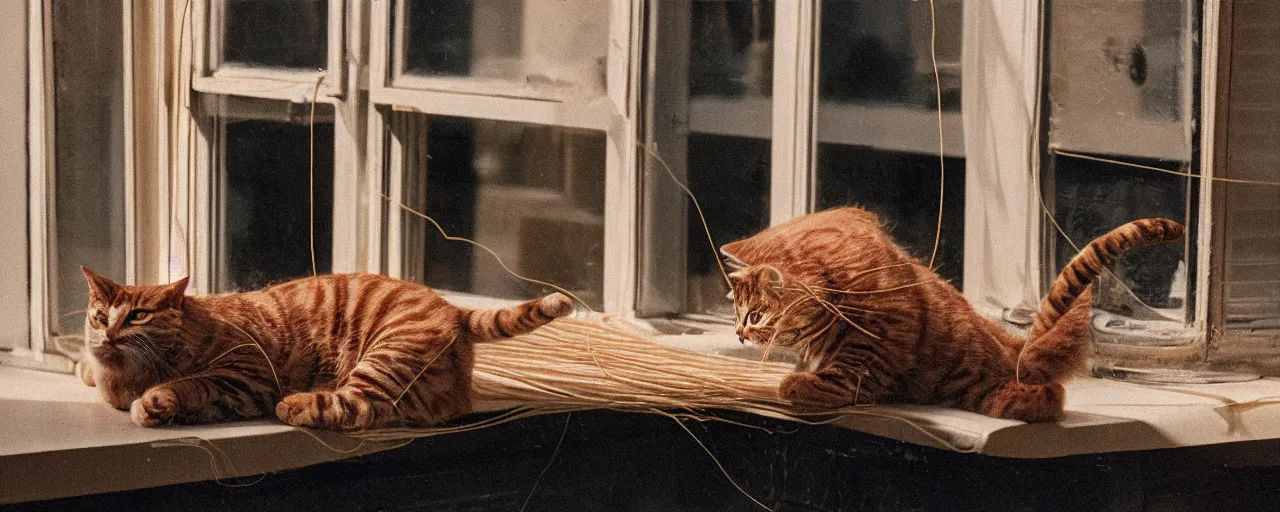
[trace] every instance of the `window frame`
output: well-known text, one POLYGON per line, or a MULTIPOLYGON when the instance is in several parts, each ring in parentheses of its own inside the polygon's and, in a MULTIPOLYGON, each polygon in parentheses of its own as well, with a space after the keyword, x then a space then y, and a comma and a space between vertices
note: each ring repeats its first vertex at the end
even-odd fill
MULTIPOLYGON (((191 81, 191 88, 203 93, 235 95, 309 103, 316 80, 316 73, 310 70, 229 65, 220 62, 222 42, 222 27, 225 21, 225 0, 199 0, 193 3, 192 30, 196 45, 191 56, 194 75, 191 81)), ((346 49, 345 40, 346 0, 328 0, 327 46, 326 75, 321 84, 319 92, 328 98, 345 96, 346 86, 344 60, 346 49)))
MULTIPOLYGON (((404 147, 390 128, 390 114, 395 111, 597 130, 606 135, 603 289, 604 310, 633 317, 636 262, 634 228, 637 216, 637 159, 636 94, 639 71, 640 34, 632 21, 639 19, 642 1, 609 0, 609 33, 605 96, 586 100, 577 97, 553 99, 524 97, 489 81, 460 78, 415 80, 414 86, 432 89, 411 89, 392 82, 392 43, 403 29, 391 27, 392 0, 372 0, 369 28, 369 115, 366 193, 370 199, 366 219, 383 237, 376 260, 384 272, 396 278, 405 276, 404 237, 399 206, 385 201, 381 194, 394 198, 405 197, 400 161, 404 147), (438 90, 441 83, 449 90, 438 90)), ((366 263, 371 266, 376 258, 370 255, 366 263)))
POLYGON ((333 247, 316 249, 331 251, 333 273, 365 271, 365 253, 369 238, 360 216, 354 213, 360 210, 364 159, 364 130, 362 90, 344 91, 345 76, 359 76, 365 65, 360 28, 364 18, 362 8, 349 9, 345 0, 329 0, 328 67, 318 90, 316 86, 317 73, 265 67, 237 67, 229 75, 210 71, 207 57, 217 51, 220 14, 210 7, 215 0, 199 0, 192 14, 193 47, 189 53, 179 56, 181 68, 191 72, 188 84, 185 112, 179 114, 178 126, 185 126, 192 136, 178 139, 176 153, 194 155, 192 168, 184 168, 181 160, 174 160, 175 190, 189 190, 193 196, 180 200, 175 193, 173 216, 188 219, 187 244, 182 250, 193 255, 189 260, 190 270, 181 265, 168 273, 175 275, 188 274, 193 278, 189 287, 199 293, 209 293, 216 288, 222 249, 218 240, 221 212, 216 201, 221 174, 221 124, 213 113, 199 111, 198 104, 211 98, 230 96, 280 101, 309 106, 312 101, 332 106, 334 130, 334 170, 332 223, 333 247))

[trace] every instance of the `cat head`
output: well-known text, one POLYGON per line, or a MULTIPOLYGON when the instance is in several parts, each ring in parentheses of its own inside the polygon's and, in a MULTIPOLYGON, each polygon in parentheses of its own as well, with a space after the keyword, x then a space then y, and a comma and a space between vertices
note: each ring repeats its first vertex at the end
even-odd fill
POLYGON ((775 267, 768 265, 750 265, 729 274, 738 335, 741 341, 749 340, 761 344, 775 343, 784 346, 794 346, 803 342, 806 333, 815 322, 824 321, 826 312, 817 301, 812 300, 802 286, 794 283, 775 267))
POLYGON ((109 371, 133 374, 148 374, 158 381, 173 367, 167 362, 174 351, 182 346, 182 307, 188 278, 184 278, 168 285, 142 286, 123 286, 82 266, 90 291, 85 326, 86 351, 101 368, 109 371))

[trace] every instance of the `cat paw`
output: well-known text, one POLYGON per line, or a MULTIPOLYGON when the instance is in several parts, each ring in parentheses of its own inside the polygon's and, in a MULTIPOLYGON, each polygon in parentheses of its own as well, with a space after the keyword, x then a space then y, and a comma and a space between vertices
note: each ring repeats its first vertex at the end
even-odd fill
POLYGON ((134 423, 143 427, 151 427, 167 423, 172 420, 178 410, 178 398, 174 392, 166 388, 154 388, 149 390, 140 398, 133 401, 130 407, 131 418, 134 423))
POLYGON ((366 429, 372 426, 374 418, 372 408, 369 403, 355 392, 341 390, 337 392, 300 392, 288 396, 276 405, 276 414, 279 419, 293 426, 350 431, 366 429))
POLYGON ((319 411, 316 405, 315 393, 296 393, 286 397, 276 405, 276 416, 281 420, 293 426, 308 427, 318 427, 319 411))
POLYGON ((839 407, 844 404, 839 390, 828 389, 836 384, 826 381, 816 374, 809 372, 797 372, 789 375, 783 379, 779 386, 779 397, 788 401, 794 406, 801 409, 827 409, 839 407))
POLYGON ((574 305, 573 300, 561 293, 556 292, 543 298, 539 303, 540 310, 546 315, 554 318, 558 318, 572 313, 574 309, 574 305))

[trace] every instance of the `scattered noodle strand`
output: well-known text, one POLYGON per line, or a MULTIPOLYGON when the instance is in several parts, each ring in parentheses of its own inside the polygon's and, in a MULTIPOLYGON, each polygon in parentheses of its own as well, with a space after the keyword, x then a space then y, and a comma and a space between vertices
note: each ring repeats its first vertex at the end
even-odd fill
POLYGON ((315 119, 319 88, 327 73, 324 69, 319 69, 317 74, 311 99, 309 125, 309 181, 310 185, 309 192, 310 253, 312 274, 313 277, 317 275, 316 251, 315 242, 315 119))
POLYGON ((640 144, 646 153, 654 157, 674 183, 687 195, 695 207, 713 254, 713 258, 716 262, 721 273, 727 285, 732 289, 732 285, 719 254, 719 250, 714 241, 709 229, 709 227, 699 202, 689 187, 679 180, 664 159, 646 145, 640 144))
POLYGON ((935 262, 940 243, 943 220, 945 189, 945 152, 940 77, 937 62, 936 42, 937 38, 937 32, 935 6, 935 0, 929 0, 930 18, 930 54, 935 84, 939 149, 939 174, 940 182, 939 189, 938 214, 934 243, 928 267, 935 270, 935 262))
POLYGON ((735 481, 724 466, 703 442, 678 418, 672 417, 673 421, 691 437, 710 457, 725 477, 738 491, 760 507, 771 512, 774 510, 764 504, 750 494, 735 481))
POLYGON ((564 425, 560 436, 547 463, 536 478, 520 510, 522 512, 527 509, 529 503, 537 489, 539 484, 547 472, 554 463, 560 451, 568 431, 573 412, 566 413, 564 425))

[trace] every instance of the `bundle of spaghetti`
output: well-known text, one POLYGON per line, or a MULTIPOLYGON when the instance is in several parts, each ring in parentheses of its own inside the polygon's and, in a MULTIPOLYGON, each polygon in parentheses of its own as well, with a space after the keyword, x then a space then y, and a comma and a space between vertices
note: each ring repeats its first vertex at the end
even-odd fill
POLYGON ((604 322, 561 319, 531 333, 509 340, 478 345, 473 386, 477 400, 530 404, 549 403, 616 407, 707 408, 732 408, 748 406, 785 410, 787 404, 776 397, 779 382, 792 370, 790 364, 761 362, 679 349, 657 343, 638 333, 604 322))
POLYGON ((718 421, 756 428, 709 412, 716 410, 737 411, 807 424, 827 424, 849 415, 868 415, 903 423, 943 446, 958 451, 970 451, 907 419, 873 406, 854 406, 818 412, 800 412, 778 397, 778 387, 783 378, 794 370, 792 364, 752 360, 680 349, 654 341, 651 335, 621 320, 607 317, 596 321, 562 318, 527 334, 505 340, 477 344, 473 380, 473 396, 482 409, 503 411, 477 420, 431 428, 388 428, 351 434, 370 441, 394 441, 470 431, 538 415, 598 409, 659 414, 680 420, 718 421))

